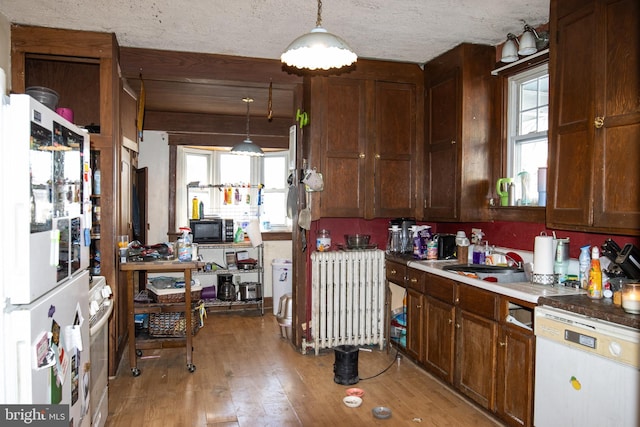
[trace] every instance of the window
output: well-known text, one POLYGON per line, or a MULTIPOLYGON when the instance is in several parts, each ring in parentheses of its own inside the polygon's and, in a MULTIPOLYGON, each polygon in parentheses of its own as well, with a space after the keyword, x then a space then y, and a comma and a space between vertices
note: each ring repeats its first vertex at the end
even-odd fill
POLYGON ((508 108, 507 176, 514 178, 517 190, 517 199, 520 205, 536 205, 538 197, 538 168, 547 166, 548 146, 549 83, 548 64, 544 64, 511 76, 508 80, 509 95, 508 108))
POLYGON ((186 224, 192 213, 191 200, 195 197, 204 204, 204 216, 217 216, 241 221, 250 218, 258 217, 263 227, 267 221, 271 228, 277 230, 290 229, 291 221, 286 215, 286 200, 289 151, 266 152, 264 157, 243 156, 231 154, 227 151, 182 147, 178 147, 176 198, 176 224, 186 224), (191 182, 199 186, 189 188, 187 196, 187 186, 191 182))

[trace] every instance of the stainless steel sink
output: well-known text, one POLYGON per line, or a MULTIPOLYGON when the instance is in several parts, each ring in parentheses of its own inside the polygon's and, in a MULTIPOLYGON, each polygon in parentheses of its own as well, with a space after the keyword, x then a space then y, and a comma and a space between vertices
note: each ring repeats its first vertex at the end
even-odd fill
POLYGON ((458 272, 477 275, 478 279, 503 283, 527 282, 525 271, 523 269, 515 267, 473 264, 453 264, 449 265, 443 266, 443 270, 458 272))

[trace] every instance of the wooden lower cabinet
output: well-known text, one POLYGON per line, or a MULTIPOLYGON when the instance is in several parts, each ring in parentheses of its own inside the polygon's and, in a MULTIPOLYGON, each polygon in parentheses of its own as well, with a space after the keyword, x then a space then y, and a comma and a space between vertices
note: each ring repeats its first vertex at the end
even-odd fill
POLYGON ((454 335, 455 327, 454 323, 455 309, 453 305, 445 303, 427 295, 425 298, 426 305, 424 311, 425 315, 423 324, 425 329, 424 340, 424 365, 435 375, 449 383, 453 383, 454 353, 454 335))
POLYGON ((495 407, 495 394, 497 354, 496 344, 497 340, 497 323, 493 321, 464 310, 458 310, 456 318, 456 360, 454 378, 454 386, 464 394, 472 399, 485 408, 494 411, 495 407))
POLYGON ((532 332, 521 332, 515 327, 504 325, 500 327, 498 341, 498 357, 496 414, 510 426, 531 426, 533 422, 532 418, 534 389, 533 389, 535 337, 532 332))
POLYGON ((401 264, 387 262, 387 279, 395 278, 395 283, 406 290, 407 327, 406 347, 401 350, 436 377, 444 381, 510 426, 533 426, 534 364, 535 339, 533 332, 506 322, 506 317, 518 311, 527 313, 532 318, 534 304, 523 302, 446 278, 407 267, 405 276, 401 264))

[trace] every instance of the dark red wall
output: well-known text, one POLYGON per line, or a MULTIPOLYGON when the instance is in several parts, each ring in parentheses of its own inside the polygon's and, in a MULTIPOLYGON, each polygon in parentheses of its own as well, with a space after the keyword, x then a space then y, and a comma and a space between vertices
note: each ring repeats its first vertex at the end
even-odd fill
MULTIPOLYGON (((549 229, 543 224, 520 222, 506 222, 463 223, 420 223, 432 226, 433 232, 448 233, 454 234, 459 230, 463 230, 470 237, 472 228, 480 228, 485 234, 485 239, 493 245, 529 251, 533 251, 534 238, 542 232, 552 235, 554 230, 549 229)), ((383 219, 368 220, 353 218, 323 218, 312 223, 310 233, 309 250, 315 250, 316 235, 322 228, 330 231, 332 239, 332 245, 334 250, 338 244, 344 244, 344 234, 371 234, 371 243, 376 243, 380 249, 385 249, 389 220, 383 219)), ((640 248, 640 237, 573 232, 556 230, 556 237, 563 238, 570 237, 570 257, 575 258, 579 257, 580 247, 586 245, 601 245, 608 238, 612 238, 621 248, 627 243, 632 243, 640 248)))

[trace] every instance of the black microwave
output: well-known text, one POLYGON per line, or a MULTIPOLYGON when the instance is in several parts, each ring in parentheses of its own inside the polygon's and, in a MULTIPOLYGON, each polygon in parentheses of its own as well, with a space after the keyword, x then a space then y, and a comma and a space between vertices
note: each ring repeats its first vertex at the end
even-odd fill
POLYGON ((195 220, 190 220, 190 226, 194 244, 195 243, 214 243, 233 242, 234 238, 234 219, 210 218, 205 219, 195 220))

